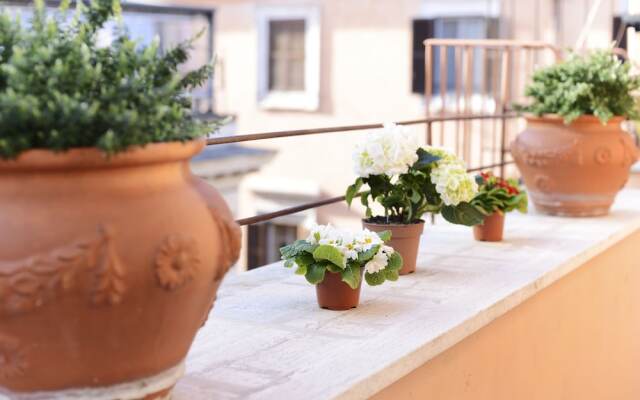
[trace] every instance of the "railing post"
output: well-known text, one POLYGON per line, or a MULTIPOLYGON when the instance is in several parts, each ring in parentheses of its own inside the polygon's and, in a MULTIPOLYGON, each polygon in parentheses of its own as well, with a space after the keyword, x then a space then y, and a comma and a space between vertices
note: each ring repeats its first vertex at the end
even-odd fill
POLYGON ((505 175, 506 150, 507 140, 507 120, 504 116, 506 112, 510 91, 509 83, 510 75, 510 66, 511 48, 506 46, 503 51, 501 74, 501 87, 502 91, 501 96, 501 129, 500 152, 500 177, 504 179, 505 175))

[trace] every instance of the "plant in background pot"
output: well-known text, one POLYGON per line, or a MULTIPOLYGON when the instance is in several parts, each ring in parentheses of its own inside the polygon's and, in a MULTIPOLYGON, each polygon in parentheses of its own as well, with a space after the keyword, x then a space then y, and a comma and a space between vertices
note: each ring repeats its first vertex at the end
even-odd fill
POLYGON ((404 266, 400 273, 404 275, 415 271, 419 240, 424 228, 424 222, 421 218, 426 213, 441 213, 449 222, 471 226, 482 222, 484 215, 468 203, 476 195, 477 185, 472 176, 467 173, 464 163, 454 155, 442 149, 430 148, 420 148, 415 138, 404 127, 392 124, 385 124, 385 129, 371 133, 356 149, 354 155, 355 171, 358 176, 354 184, 347 189, 346 200, 349 205, 358 197, 366 208, 366 218, 363 222, 366 228, 378 232, 388 230, 392 232, 391 246, 403 256, 404 266), (372 203, 378 203, 384 211, 384 215, 373 216, 372 203), (368 190, 360 191, 366 186, 368 190))
POLYGON ((66 14, 67 1, 63 1, 59 12, 46 15, 43 1, 36 2, 32 20, 27 25, 6 13, 0 14, 0 274, 0 392, 11 398, 33 394, 39 398, 143 399, 166 398, 182 371, 184 359, 196 333, 205 320, 223 276, 239 255, 240 232, 220 194, 190 173, 188 161, 206 145, 200 138, 214 127, 192 118, 190 98, 184 93, 208 77, 210 66, 180 76, 176 70, 187 58, 188 42, 161 55, 157 41, 147 48, 129 39, 119 28, 111 47, 98 46, 97 33, 119 10, 119 1, 94 0, 89 7, 79 0, 75 19, 66 14))
POLYGON ((363 274, 367 283, 373 286, 383 284, 386 280, 397 281, 402 264, 402 257, 391 247, 384 244, 391 236, 390 232, 375 233, 366 229, 356 232, 337 229, 330 225, 314 227, 307 239, 297 241, 280 249, 286 268, 296 267, 296 273, 305 277, 309 283, 316 285, 318 303, 320 307, 332 310, 345 310, 357 307, 360 295, 361 282, 363 274))
POLYGON ((593 216, 607 214, 618 192, 628 180, 630 166, 638 159, 638 151, 630 135, 621 129, 621 123, 626 118, 635 118, 637 113, 634 94, 640 87, 640 79, 630 73, 630 64, 621 62, 611 51, 597 51, 584 56, 571 55, 569 59, 553 66, 536 71, 525 93, 533 100, 529 105, 516 107, 526 113, 527 127, 517 138, 511 146, 512 154, 519 168, 536 208, 542 212, 555 215, 578 216, 593 216))
POLYGON ((477 175, 476 180, 479 186, 478 194, 470 203, 487 216, 482 223, 473 227, 475 240, 484 241, 497 242, 502 240, 506 213, 516 210, 523 213, 527 213, 528 203, 527 194, 520 186, 517 180, 513 179, 502 179, 489 172, 477 175))

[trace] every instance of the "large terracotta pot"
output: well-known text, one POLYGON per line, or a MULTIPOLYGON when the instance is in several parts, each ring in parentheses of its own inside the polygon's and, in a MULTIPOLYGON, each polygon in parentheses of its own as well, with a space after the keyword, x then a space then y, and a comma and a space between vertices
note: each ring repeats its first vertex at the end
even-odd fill
MULTIPOLYGON (((318 303, 321 308, 340 311, 358 307, 362 282, 356 289, 352 289, 347 283, 343 282, 340 274, 326 271, 324 280, 316 285, 316 291, 318 303)), ((361 272, 364 273, 364 268, 361 272)))
POLYGON ((505 221, 505 214, 503 213, 495 212, 485 218, 482 224, 473 226, 474 237, 476 241, 498 242, 502 241, 505 221))
POLYGON ((629 176, 629 167, 638 159, 638 151, 630 136, 621 129, 622 118, 618 117, 611 119, 605 126, 594 116, 583 116, 566 126, 560 117, 554 116, 540 117, 526 116, 527 126, 512 144, 511 152, 521 172, 530 195, 537 209, 543 213, 568 216, 594 216, 607 214, 618 192, 625 184, 629 176))
POLYGON ((401 275, 407 275, 415 272, 420 238, 424 230, 424 220, 418 223, 408 224, 380 224, 368 222, 363 219, 363 226, 372 231, 377 232, 390 231, 392 235, 388 245, 392 247, 402 256, 403 262, 403 266, 399 273, 401 275))
POLYGON ((205 321, 222 278, 239 255, 240 231, 220 195, 189 172, 188 160, 204 147, 203 140, 184 143, 159 143, 129 151, 106 159, 97 149, 75 149, 62 154, 41 150, 26 151, 16 161, 0 161, 0 389, 12 398, 32 392, 28 398, 150 399, 168 394, 182 372, 182 364, 197 331, 205 321))

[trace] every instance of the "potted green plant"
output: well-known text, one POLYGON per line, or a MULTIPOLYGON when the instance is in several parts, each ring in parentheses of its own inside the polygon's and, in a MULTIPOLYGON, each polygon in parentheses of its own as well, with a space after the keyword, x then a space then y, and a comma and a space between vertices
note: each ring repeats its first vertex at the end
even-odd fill
POLYGON ((476 180, 479 186, 478 194, 470 203, 487 216, 482 223, 473 227, 475 240, 484 241, 497 242, 503 239, 504 226, 506 213, 516 210, 522 213, 526 213, 528 205, 527 193, 520 187, 519 182, 515 179, 503 179, 494 175, 490 171, 476 176, 476 180))
POLYGON ((391 247, 384 244, 390 239, 391 232, 374 233, 366 229, 354 233, 327 225, 314 227, 306 239, 297 241, 280 249, 285 267, 296 267, 296 274, 303 275, 309 283, 316 285, 318 303, 320 307, 332 310, 345 310, 357 307, 359 301, 362 275, 370 286, 382 285, 386 280, 397 281, 402 264, 402 257, 391 247))
POLYGON ((368 135, 362 143, 357 146, 354 155, 355 171, 358 177, 353 185, 349 186, 346 192, 346 201, 350 206, 354 198, 360 198, 362 205, 366 207, 366 219, 362 221, 366 228, 378 232, 388 230, 392 232, 391 246, 403 256, 404 264, 401 275, 415 272, 419 240, 424 228, 424 222, 421 218, 426 213, 441 213, 446 220, 452 223, 472 226, 482 222, 484 215, 469 203, 477 193, 477 184, 471 175, 467 173, 464 163, 454 155, 442 149, 430 148, 420 148, 416 140, 404 127, 391 123, 385 125, 383 130, 376 131, 368 135), (374 215, 372 207, 375 202, 384 210, 384 215, 374 215))
POLYGON ((534 203, 539 211, 555 215, 578 216, 593 216, 607 214, 617 193, 628 180, 630 166, 638 159, 638 151, 629 134, 622 130, 621 125, 624 119, 638 117, 634 94, 640 87, 640 79, 631 73, 629 63, 622 62, 610 51, 596 51, 583 56, 573 54, 566 61, 536 71, 525 93, 532 100, 528 105, 515 107, 526 114, 527 127, 512 144, 511 151, 534 203))
POLYGON ((98 46, 97 32, 120 11, 117 0, 93 0, 88 7, 78 0, 75 18, 67 13, 68 1, 63 1, 58 12, 47 14, 42 0, 35 3, 32 19, 27 25, 4 11, 0 16, 0 265, 0 390, 11 398, 34 394, 40 398, 147 398, 166 397, 182 372, 184 359, 196 332, 204 322, 224 274, 238 257, 240 232, 220 194, 190 173, 188 161, 206 145, 202 137, 215 127, 192 117, 191 100, 185 93, 210 75, 210 65, 182 75, 176 70, 188 57, 189 42, 161 54, 157 40, 147 48, 131 40, 119 27, 111 46, 98 46))

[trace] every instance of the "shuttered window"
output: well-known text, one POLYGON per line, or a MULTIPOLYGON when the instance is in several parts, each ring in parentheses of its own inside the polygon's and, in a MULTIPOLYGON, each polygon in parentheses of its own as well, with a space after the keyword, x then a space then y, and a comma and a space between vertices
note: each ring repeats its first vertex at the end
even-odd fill
MULTIPOLYGON (((413 61, 412 92, 422 94, 425 90, 425 49, 423 41, 431 38, 454 39, 482 39, 498 37, 498 20, 494 18, 476 17, 451 17, 447 18, 423 19, 413 20, 413 61)), ((453 47, 448 47, 447 52, 447 78, 446 87, 448 91, 455 90, 455 57, 453 47)), ((432 83, 432 90, 436 93, 440 86, 440 55, 439 50, 437 46, 433 52, 432 67, 433 78, 432 83)), ((478 57, 475 61, 474 70, 477 76, 477 70, 483 68, 478 57)), ((480 82, 476 81, 474 85, 474 90, 480 90, 480 82)))

